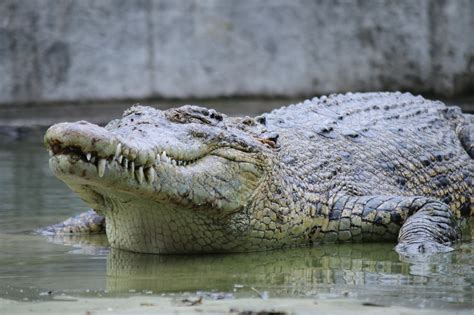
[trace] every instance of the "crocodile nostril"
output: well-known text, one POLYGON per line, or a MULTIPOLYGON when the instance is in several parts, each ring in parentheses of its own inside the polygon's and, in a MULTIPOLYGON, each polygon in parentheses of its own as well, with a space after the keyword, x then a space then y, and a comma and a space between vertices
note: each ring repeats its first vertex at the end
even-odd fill
POLYGON ((54 144, 51 146, 51 150, 52 150, 54 154, 57 154, 61 152, 61 146, 58 144, 54 144))

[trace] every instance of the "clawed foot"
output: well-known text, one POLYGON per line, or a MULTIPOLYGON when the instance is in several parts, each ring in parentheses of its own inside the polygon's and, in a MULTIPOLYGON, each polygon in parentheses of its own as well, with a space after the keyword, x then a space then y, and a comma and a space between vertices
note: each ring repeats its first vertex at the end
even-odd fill
POLYGON ((88 211, 80 214, 70 218, 60 223, 36 230, 35 232, 42 235, 49 236, 71 234, 86 234, 105 233, 105 218, 99 215, 92 210, 88 211))
POLYGON ((455 250, 452 247, 438 243, 434 242, 424 241, 425 242, 405 243, 400 243, 394 248, 399 254, 406 255, 432 254, 449 252, 455 250))

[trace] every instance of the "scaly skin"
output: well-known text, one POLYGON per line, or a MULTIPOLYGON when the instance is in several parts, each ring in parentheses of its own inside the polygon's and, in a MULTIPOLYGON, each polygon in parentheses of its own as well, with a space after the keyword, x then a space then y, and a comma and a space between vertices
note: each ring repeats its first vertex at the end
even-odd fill
MULTIPOLYGON (((447 108, 444 104, 401 93, 352 93, 319 98, 279 109, 255 118, 232 118, 198 106, 185 106, 164 111, 136 105, 125 112, 122 119, 112 121, 104 128, 84 122, 56 124, 45 134, 45 142, 51 152, 50 166, 57 177, 61 179, 100 215, 105 217, 107 235, 112 247, 143 253, 194 253, 250 251, 309 245, 324 241, 398 241, 397 251, 405 253, 450 251, 452 243, 461 238, 460 218, 472 215, 472 194, 474 128, 472 116, 461 113, 458 108, 447 108)), ((80 221, 97 229, 98 215, 91 213, 72 224, 61 224, 48 229, 53 233, 85 230, 80 221)))

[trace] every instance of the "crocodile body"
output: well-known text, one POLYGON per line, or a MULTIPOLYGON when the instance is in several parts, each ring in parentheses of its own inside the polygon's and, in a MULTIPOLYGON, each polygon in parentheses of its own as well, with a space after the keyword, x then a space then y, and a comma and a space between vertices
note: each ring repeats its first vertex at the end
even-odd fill
POLYGON ((198 106, 185 106, 164 111, 142 106, 135 106, 125 112, 121 119, 112 121, 104 128, 84 122, 57 124, 48 130, 45 141, 51 152, 50 165, 55 174, 82 197, 98 214, 91 212, 80 219, 51 227, 50 231, 100 230, 104 222, 111 247, 146 253, 193 253, 254 251, 338 241, 398 241, 397 251, 410 253, 448 251, 453 243, 461 238, 460 223, 472 214, 472 200, 474 121, 471 115, 463 114, 457 107, 446 107, 443 103, 400 93, 350 93, 342 95, 325 96, 282 108, 257 117, 230 117, 198 106))

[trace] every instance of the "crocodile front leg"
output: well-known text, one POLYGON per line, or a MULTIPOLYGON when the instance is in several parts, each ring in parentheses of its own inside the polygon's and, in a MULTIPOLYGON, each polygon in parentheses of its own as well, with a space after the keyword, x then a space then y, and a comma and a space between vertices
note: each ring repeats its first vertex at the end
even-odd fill
POLYGON ((78 215, 72 217, 60 223, 56 224, 37 230, 36 232, 43 235, 53 235, 76 234, 84 234, 105 233, 105 217, 98 214, 92 209, 78 215))
POLYGON ((452 250, 449 246, 460 238, 461 234, 457 221, 448 206, 442 202, 425 197, 387 196, 386 195, 366 196, 336 195, 331 204, 328 224, 322 232, 324 241, 394 241, 398 239, 398 244, 395 249, 400 253, 440 252, 452 250))

